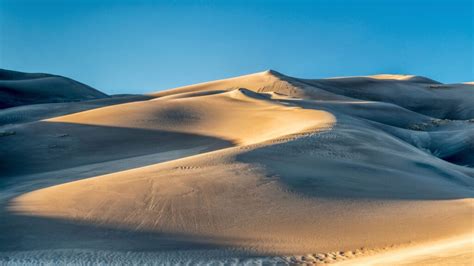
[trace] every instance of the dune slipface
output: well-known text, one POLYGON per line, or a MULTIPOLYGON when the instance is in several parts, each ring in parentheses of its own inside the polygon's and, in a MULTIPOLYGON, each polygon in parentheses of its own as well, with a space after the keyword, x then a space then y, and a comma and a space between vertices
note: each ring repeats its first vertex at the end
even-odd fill
POLYGON ((0 136, 3 168, 0 220, 0 251, 12 262, 23 262, 29 259, 46 262, 99 262, 105 257, 116 263, 190 263, 209 262, 232 263, 326 263, 348 261, 364 263, 399 263, 398 258, 442 264, 446 262, 470 263, 473 259, 470 252, 472 233, 474 158, 474 86, 470 84, 443 84, 420 76, 386 75, 309 80, 289 77, 274 71, 188 86, 151 94, 141 101, 127 102, 42 120, 3 125, 2 132, 16 132, 0 136), (432 261, 432 254, 448 245, 454 255, 432 261), (379 256, 374 261, 360 259, 372 254, 379 256), (456 238, 456 245, 438 244, 456 238), (433 243, 439 248, 419 249, 433 243))

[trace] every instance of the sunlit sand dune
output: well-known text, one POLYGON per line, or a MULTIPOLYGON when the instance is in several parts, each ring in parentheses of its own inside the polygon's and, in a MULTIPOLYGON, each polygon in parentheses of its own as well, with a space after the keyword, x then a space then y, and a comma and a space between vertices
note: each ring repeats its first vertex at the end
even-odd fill
POLYGON ((5 233, 0 236, 0 262, 17 263, 32 261, 60 263, 71 262, 98 263, 104 256, 110 259, 105 263, 233 263, 308 264, 341 263, 348 265, 403 265, 461 263, 468 265, 474 262, 467 249, 472 249, 473 226, 474 146, 474 86, 467 84, 442 84, 424 77, 403 75, 385 75, 324 79, 298 79, 272 70, 240 77, 210 82, 149 94, 145 98, 125 100, 36 120, 17 119, 1 126, 0 153, 2 160, 0 227, 5 233), (437 256, 443 250, 451 256, 437 256))

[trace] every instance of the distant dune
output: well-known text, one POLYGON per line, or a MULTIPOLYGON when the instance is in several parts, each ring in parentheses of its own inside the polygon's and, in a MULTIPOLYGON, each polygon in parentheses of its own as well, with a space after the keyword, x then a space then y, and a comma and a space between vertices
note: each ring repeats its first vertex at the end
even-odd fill
MULTIPOLYGON (((27 115, 30 119, 14 117, 40 112, 34 106, 0 111, 0 155, 0 230, 0 262, 105 263, 237 263, 304 264, 347 263, 377 265, 428 263, 442 265, 449 263, 472 264, 474 160, 474 84, 443 84, 425 77, 406 75, 384 75, 322 79, 298 79, 270 70, 264 72, 228 79, 209 82, 113 101, 102 101, 100 106, 90 105, 90 101, 78 103, 77 111, 64 113, 50 111, 49 116, 27 115), (436 254, 444 250, 448 253, 440 257, 436 254)), ((75 82, 74 94, 62 94, 66 99, 108 96, 75 82)), ((42 83, 41 78, 29 77, 30 88, 42 83)), ((8 84, 10 72, 0 75, 0 85, 8 84)), ((42 95, 52 95, 65 89, 44 89, 42 95)), ((16 102, 33 103, 32 97, 24 101, 19 93, 16 102)))
POLYGON ((104 98, 109 96, 86 85, 65 77, 54 75, 38 73, 26 73, 0 69, 0 109, 22 105, 59 102, 66 102, 104 98))

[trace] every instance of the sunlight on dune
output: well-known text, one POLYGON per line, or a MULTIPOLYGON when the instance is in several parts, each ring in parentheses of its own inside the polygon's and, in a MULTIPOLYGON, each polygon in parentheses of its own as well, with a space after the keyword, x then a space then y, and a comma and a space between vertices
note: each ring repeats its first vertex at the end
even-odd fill
MULTIPOLYGON (((171 252, 169 256, 179 262, 201 260, 203 254, 258 257, 260 262, 277 260, 286 263, 327 263, 367 259, 367 263, 388 263, 415 258, 431 260, 433 253, 452 246, 437 246, 439 241, 466 234, 472 229, 473 169, 467 166, 474 164, 471 146, 474 126, 468 118, 474 114, 471 95, 466 96, 466 85, 451 85, 450 89, 434 88, 427 78, 397 75, 314 80, 292 78, 273 70, 240 77, 188 86, 149 95, 150 99, 126 102, 12 126, 8 142, 0 148, 7 152, 5 172, 24 186, 5 187, 4 224, 41 225, 29 229, 35 237, 25 242, 26 249, 55 249, 67 239, 73 238, 90 250, 105 250, 120 261, 124 259, 119 251, 130 245, 136 247, 137 257, 155 256, 139 252, 171 252), (180 257, 176 249, 186 249, 188 258, 180 257), (442 108, 431 104, 443 100, 447 104, 442 108), (47 237, 56 227, 62 233, 47 237)), ((16 240, 22 232, 14 231, 2 237, 16 240)), ((47 256, 41 252, 33 256, 47 256)))

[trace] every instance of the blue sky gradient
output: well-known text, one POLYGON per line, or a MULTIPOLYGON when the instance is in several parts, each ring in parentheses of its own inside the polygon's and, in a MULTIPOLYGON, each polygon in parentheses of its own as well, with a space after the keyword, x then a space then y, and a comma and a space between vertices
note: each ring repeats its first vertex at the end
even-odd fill
POLYGON ((0 67, 19 71, 52 73, 71 77, 108 93, 141 93, 161 90, 179 86, 262 71, 271 68, 291 76, 310 78, 387 73, 413 74, 426 76, 445 83, 474 81, 474 19, 473 0, 429 0, 376 0, 252 1, 90 1, 50 1, 0 0, 0 67))

